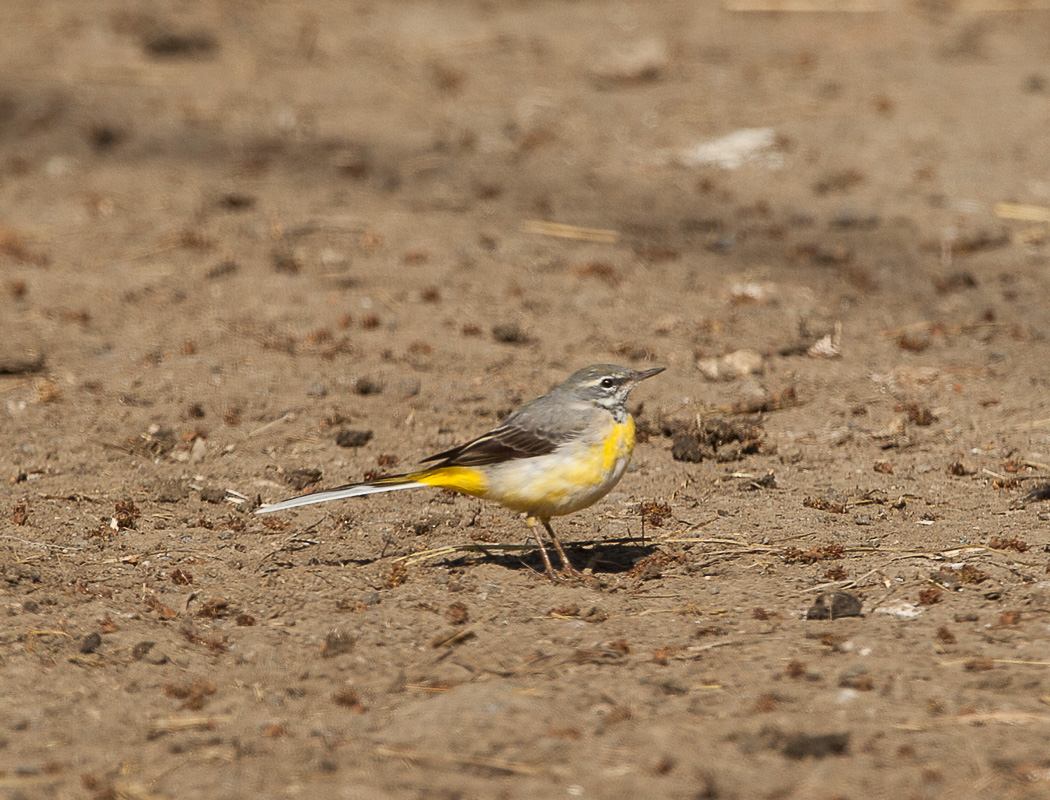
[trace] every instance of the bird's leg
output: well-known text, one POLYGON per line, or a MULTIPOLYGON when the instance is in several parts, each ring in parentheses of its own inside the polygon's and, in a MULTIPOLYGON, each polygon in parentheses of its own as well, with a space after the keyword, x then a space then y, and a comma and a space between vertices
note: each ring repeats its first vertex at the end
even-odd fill
POLYGON ((542 519, 541 521, 551 539, 563 565, 563 571, 567 574, 573 576, 580 576, 583 574, 574 568, 567 556, 561 544, 547 519, 542 519))
MULTIPOLYGON (((545 566, 546 573, 549 579, 555 583, 558 579, 554 571, 550 560, 541 538, 536 528, 537 519, 531 516, 527 516, 525 522, 537 544, 543 561, 545 566)), ((544 526, 550 531, 549 523, 543 521, 544 526)))

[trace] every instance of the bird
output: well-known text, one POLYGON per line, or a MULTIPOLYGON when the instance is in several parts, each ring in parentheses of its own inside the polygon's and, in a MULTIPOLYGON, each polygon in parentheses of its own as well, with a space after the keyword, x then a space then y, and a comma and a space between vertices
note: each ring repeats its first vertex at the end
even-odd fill
POLYGON ((551 519, 587 508, 608 494, 622 477, 630 461, 635 443, 635 422, 625 406, 629 394, 640 382, 665 371, 665 367, 637 370, 610 364, 595 364, 576 371, 551 391, 522 405, 494 429, 474 439, 423 459, 428 466, 416 471, 364 481, 302 495, 258 508, 256 514, 277 512, 298 507, 378 493, 425 487, 441 488, 489 500, 526 515, 525 520, 537 544, 548 579, 559 580, 536 526, 537 520, 546 531, 562 563, 564 573, 572 577, 581 575, 572 565, 552 527, 551 519))

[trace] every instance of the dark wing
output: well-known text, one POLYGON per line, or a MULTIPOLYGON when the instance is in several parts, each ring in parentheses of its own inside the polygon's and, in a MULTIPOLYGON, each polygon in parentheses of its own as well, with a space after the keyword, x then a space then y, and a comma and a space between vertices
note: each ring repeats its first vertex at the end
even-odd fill
POLYGON ((562 443, 578 435, 580 430, 552 432, 541 430, 526 430, 510 425, 504 425, 467 443, 428 457, 423 462, 437 461, 436 467, 455 466, 480 466, 512 460, 539 456, 551 453, 562 443))

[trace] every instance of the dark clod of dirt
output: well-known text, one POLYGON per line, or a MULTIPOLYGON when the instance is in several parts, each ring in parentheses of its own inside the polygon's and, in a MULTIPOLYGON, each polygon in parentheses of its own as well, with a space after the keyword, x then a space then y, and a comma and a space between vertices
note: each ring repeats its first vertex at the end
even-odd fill
MULTIPOLYGON (((1001 248, 1010 244, 1010 237, 1008 231, 1002 226, 991 230, 985 229, 980 229, 960 235, 951 242, 953 253, 970 253, 1001 248)), ((935 251, 940 250, 943 245, 939 242, 929 242, 929 248, 935 251)))
POLYGON ((201 500, 213 504, 220 504, 224 502, 226 497, 226 491, 217 487, 206 487, 201 490, 200 495, 201 500))
POLYGON ((300 491, 309 486, 320 481, 322 477, 322 471, 317 469, 299 469, 286 472, 284 476, 284 481, 294 489, 300 491))
POLYGON ((701 462, 705 459, 726 462, 741 460, 747 455, 766 452, 762 427, 754 424, 730 422, 719 418, 707 418, 691 430, 682 430, 681 426, 673 426, 668 432, 672 437, 672 455, 675 460, 691 463, 701 462))
POLYGON ((948 474, 958 477, 962 477, 972 475, 976 473, 976 467, 969 463, 961 460, 957 460, 949 463, 947 470, 948 474))
POLYGON ((881 218, 876 212, 866 212, 854 209, 843 208, 828 220, 828 227, 838 229, 868 229, 877 228, 882 222, 881 218))
POLYGON ((140 512, 132 501, 128 500, 118 501, 115 505, 115 512, 114 517, 116 524, 118 530, 133 529, 136 527, 136 519, 140 514, 140 512))
POLYGON ((469 612, 467 606, 461 602, 452 602, 446 610, 446 618, 451 625, 461 625, 466 624, 469 620, 469 612))
POLYGON ((1050 482, 1037 485, 1024 496, 1021 501, 1023 503, 1029 503, 1050 500, 1050 482))
POLYGON ((392 589, 405 583, 409 577, 409 572, 407 567, 403 562, 399 562, 392 567, 390 572, 383 582, 383 587, 387 589, 392 589))
POLYGON ((214 280, 231 276, 235 274, 239 269, 237 262, 231 259, 227 259, 222 261, 213 267, 205 274, 205 278, 209 280, 214 280))
POLYGON ((142 641, 133 646, 131 653, 133 659, 137 661, 142 661, 154 665, 161 665, 168 662, 166 654, 155 648, 155 643, 151 641, 142 641))
POLYGON ((78 651, 82 654, 90 654, 95 652, 102 642, 102 638, 99 632, 93 632, 81 638, 78 645, 78 651))
POLYGON ((293 275, 300 273, 302 268, 302 264, 293 252, 285 246, 275 246, 272 251, 271 256, 271 261, 276 272, 293 275))
POLYGON ((629 572, 628 574, 641 580, 650 580, 662 577, 665 569, 670 566, 681 563, 685 560, 684 556, 681 552, 675 553, 669 553, 657 552, 640 559, 629 572))
POLYGON ((954 633, 944 625, 937 630, 936 635, 937 640, 944 644, 952 644, 956 643, 957 639, 954 633))
POLYGON ((846 592, 835 592, 829 594, 823 593, 818 596, 806 614, 806 620, 830 620, 845 617, 861 617, 862 600, 854 595, 846 592))
POLYGON ((152 497, 156 502, 171 503, 175 503, 185 499, 188 495, 188 488, 185 483, 176 479, 158 481, 153 488, 152 497))
POLYGON ((332 694, 331 698, 333 703, 341 707, 349 709, 358 713, 364 713, 367 709, 362 702, 358 693, 350 687, 344 687, 344 688, 332 694))
POLYGON ((847 192, 857 185, 863 182, 865 178, 864 174, 855 169, 849 168, 830 172, 813 184, 813 192, 818 195, 824 195, 832 193, 842 193, 847 192))
POLYGON ((949 570, 959 575, 959 580, 965 584, 981 584, 988 580, 988 573, 975 567, 971 564, 965 564, 957 570, 949 570))
POLYGON ((848 749, 850 733, 817 734, 813 735, 801 733, 783 735, 781 751, 788 758, 799 760, 809 757, 818 759, 833 755, 844 755, 848 749))
POLYGON ((1020 624, 1022 617, 1021 612, 1017 610, 1006 610, 1001 615, 999 621, 995 627, 1014 627, 1020 624))
POLYGON ((579 616, 581 610, 578 605, 572 604, 566 604, 554 607, 548 612, 549 616, 558 617, 574 617, 579 616))
POLYGON ((831 513, 844 514, 847 510, 845 504, 831 501, 825 498, 820 498, 806 497, 803 501, 803 506, 817 510, 831 513))
POLYGON ((354 390, 356 394, 363 396, 378 394, 382 392, 384 387, 382 383, 374 379, 366 377, 363 377, 356 380, 354 384, 354 390))
POLYGON ((651 527, 660 528, 671 515, 671 508, 668 504, 654 501, 644 501, 639 504, 638 509, 643 521, 651 527))
POLYGON ((96 124, 89 126, 87 132, 87 138, 93 149, 99 152, 103 152, 112 148, 121 142, 125 137, 124 132, 117 127, 106 124, 96 124))
POLYGON ((11 514, 11 521, 16 525, 23 526, 27 524, 29 515, 28 506, 25 501, 16 502, 11 514))
POLYGON ((905 413, 908 420, 912 423, 918 426, 923 427, 929 426, 938 421, 938 418, 929 408, 922 406, 915 402, 910 401, 895 406, 895 411, 905 413))
POLYGON ((131 653, 134 660, 141 660, 154 647, 155 643, 151 641, 142 641, 133 646, 131 653))
POLYGON ((768 471, 763 477, 756 479, 749 480, 744 487, 746 490, 775 489, 779 488, 773 471, 768 471))
POLYGON ((212 34, 206 31, 154 31, 147 36, 143 42, 143 48, 148 55, 160 59, 195 59, 208 56, 215 52, 219 46, 218 42, 212 34))
POLYGON ((805 551, 792 547, 785 548, 782 555, 783 560, 787 564, 797 563, 812 564, 827 560, 835 560, 843 558, 845 554, 845 550, 841 544, 834 543, 823 545, 816 545, 809 550, 805 551))
POLYGON ((37 569, 33 569, 25 565, 24 564, 7 564, 0 570, 0 574, 5 582, 12 585, 24 582, 38 583, 41 579, 41 574, 37 569))
POLYGON ((45 359, 43 355, 30 358, 6 357, 0 360, 0 375, 17 375, 38 373, 43 371, 45 364, 45 359))
POLYGON ((170 573, 170 580, 177 585, 189 585, 193 583, 193 576, 189 573, 177 568, 170 573))
POLYGON ((256 202, 256 198, 250 194, 234 191, 225 193, 219 198, 219 205, 223 208, 236 211, 241 210, 248 210, 255 206, 256 202))
POLYGON ((337 432, 335 439, 337 446, 348 448, 354 448, 363 446, 369 442, 373 437, 373 432, 370 430, 363 430, 343 429, 337 432))
POLYGON ((789 254, 792 259, 804 263, 828 266, 841 266, 853 262, 854 254, 850 248, 840 245, 830 245, 809 242, 797 244, 789 250, 789 254))
POLYGON ((217 619, 227 616, 230 610, 229 603, 224 598, 216 597, 205 602, 197 612, 196 616, 200 618, 211 619, 217 619))
POLYGON ((850 688, 859 691, 872 691, 874 688, 874 682, 870 674, 866 668, 860 667, 852 669, 840 676, 838 685, 843 688, 850 688))
POLYGON ((1025 78, 1022 85, 1023 89, 1026 93, 1041 94, 1046 92, 1048 85, 1050 85, 1046 77, 1040 74, 1034 73, 1025 78))
POLYGON ((332 658, 350 652, 354 647, 356 643, 356 638, 349 633, 344 631, 333 631, 327 635, 321 649, 321 654, 323 658, 332 658))
POLYGON ((581 617, 585 622, 596 624, 606 621, 609 617, 608 612, 598 606, 594 606, 584 613, 581 617))
POLYGON ((979 285, 974 277, 969 271, 953 271, 943 276, 939 276, 934 279, 934 285, 938 292, 943 293, 975 288, 979 285))
POLYGON ((923 605, 933 605, 942 601, 942 593, 938 588, 930 586, 921 590, 919 594, 919 603, 923 605))
POLYGON ((516 323, 501 323, 495 325, 492 329, 492 334, 495 341, 499 343, 514 344, 525 344, 529 342, 530 338, 524 330, 516 323))
POLYGON ((925 351, 931 346, 932 340, 928 332, 923 331, 913 332, 904 332, 897 340, 898 347, 903 350, 916 353, 925 351))
POLYGON ((690 463, 697 463, 702 461, 707 457, 711 457, 714 453, 709 453, 702 449, 695 437, 688 434, 679 434, 674 437, 672 448, 672 455, 675 460, 690 463))
POLYGON ((191 683, 183 684, 165 684, 163 688, 164 694, 171 698, 183 700, 181 708, 188 710, 200 710, 207 703, 207 698, 216 693, 216 686, 213 682, 198 678, 191 683))
POLYGON ((999 550, 1012 550, 1019 553, 1023 553, 1029 550, 1029 544, 1016 538, 1008 537, 993 537, 989 541, 987 546, 992 549, 999 550))

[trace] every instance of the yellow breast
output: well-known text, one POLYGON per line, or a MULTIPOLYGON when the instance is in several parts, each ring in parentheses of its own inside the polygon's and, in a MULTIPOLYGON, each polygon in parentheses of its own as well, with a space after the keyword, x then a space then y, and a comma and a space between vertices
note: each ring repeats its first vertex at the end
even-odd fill
POLYGON ((561 475, 551 475, 554 480, 561 479, 567 483, 578 486, 600 486, 619 470, 625 460, 630 460, 635 441, 635 428, 633 418, 628 416, 624 423, 614 423, 602 441, 569 450, 575 450, 574 456, 561 475))
POLYGON ((489 469, 489 489, 485 496, 513 509, 544 518, 571 513, 589 506, 608 493, 619 480, 628 465, 634 445, 634 422, 629 418, 623 423, 614 423, 611 417, 602 437, 584 437, 561 447, 553 453, 533 458, 515 460, 489 469))
POLYGON ((629 463, 635 442, 635 424, 629 414, 624 423, 615 423, 610 416, 608 425, 600 436, 585 436, 561 446, 553 453, 472 468, 462 467, 444 467, 409 476, 419 482, 497 501, 510 508, 544 518, 566 514, 588 507, 609 492, 618 482, 629 463))

